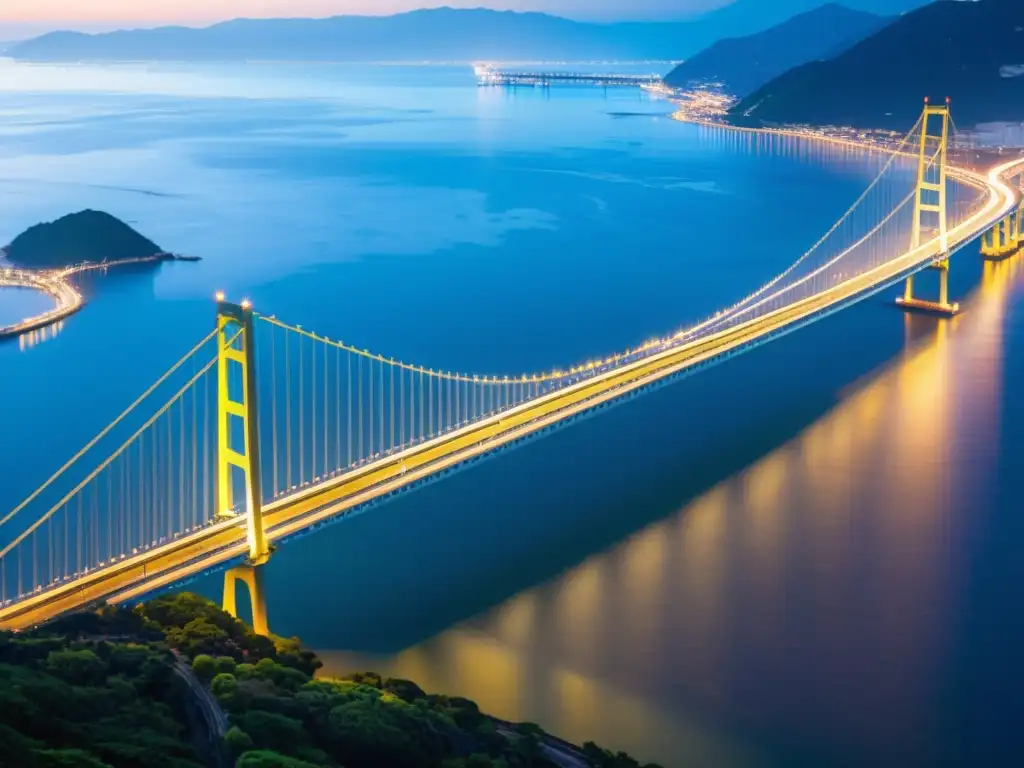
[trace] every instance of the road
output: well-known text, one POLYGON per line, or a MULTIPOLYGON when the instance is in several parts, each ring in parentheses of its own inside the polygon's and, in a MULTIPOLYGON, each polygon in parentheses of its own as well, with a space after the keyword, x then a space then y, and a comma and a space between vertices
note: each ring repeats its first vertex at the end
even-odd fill
MULTIPOLYGON (((937 238, 881 266, 848 279, 833 288, 737 326, 625 365, 415 446, 344 475, 274 500, 263 508, 268 540, 276 543, 327 520, 422 481, 671 376, 711 364, 795 330, 879 290, 932 263, 942 250, 937 238)), ((102 599, 115 603, 130 601, 246 556, 248 551, 243 519, 221 521, 190 535, 87 574, 75 581, 0 608, 0 626, 10 629, 27 627, 102 599)), ((973 216, 947 234, 951 251, 963 246, 1012 211, 1017 202, 1016 193, 1002 178, 1024 168, 1024 160, 1015 160, 993 169, 982 181, 989 190, 988 202, 973 216)))
POLYGON ((33 270, 10 268, 0 269, 0 287, 28 288, 38 290, 51 296, 55 302, 55 307, 43 313, 0 328, 0 338, 13 337, 50 325, 64 319, 80 310, 85 304, 84 298, 70 281, 70 277, 82 273, 136 264, 154 263, 172 258, 165 254, 153 256, 82 264, 55 270, 33 270))

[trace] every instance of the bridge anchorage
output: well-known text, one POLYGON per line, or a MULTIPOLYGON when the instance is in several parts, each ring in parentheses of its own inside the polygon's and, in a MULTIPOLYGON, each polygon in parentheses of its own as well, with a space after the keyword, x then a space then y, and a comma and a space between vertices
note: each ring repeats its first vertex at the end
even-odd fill
POLYGON ((518 375, 455 373, 403 362, 256 312, 248 301, 234 304, 218 293, 215 326, 64 465, 0 519, 0 629, 19 630, 98 603, 127 604, 207 574, 225 572, 223 606, 236 615, 238 582, 249 588, 256 632, 269 633, 262 571, 277 546, 406 493, 607 408, 761 346, 906 281, 903 306, 951 314, 958 307, 949 301, 946 280, 950 256, 987 232, 986 249, 1003 253, 1022 244, 1020 182, 1023 158, 981 173, 946 163, 952 123, 947 106, 928 107, 857 200, 819 240, 774 277, 721 310, 631 348, 566 368, 518 375), (943 278, 938 303, 915 299, 911 275, 935 267, 943 278))

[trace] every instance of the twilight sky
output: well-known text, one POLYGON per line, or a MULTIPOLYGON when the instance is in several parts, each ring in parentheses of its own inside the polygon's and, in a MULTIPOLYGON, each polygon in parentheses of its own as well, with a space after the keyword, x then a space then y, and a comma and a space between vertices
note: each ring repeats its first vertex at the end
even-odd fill
POLYGON ((369 14, 386 14, 429 5, 447 5, 457 7, 487 6, 515 10, 540 10, 582 19, 607 19, 680 18, 714 7, 727 4, 729 0, 342 0, 34 0, 0 0, 0 35, 33 34, 56 28, 101 29, 123 26, 151 26, 168 23, 201 24, 241 16, 325 16, 348 13, 369 14))

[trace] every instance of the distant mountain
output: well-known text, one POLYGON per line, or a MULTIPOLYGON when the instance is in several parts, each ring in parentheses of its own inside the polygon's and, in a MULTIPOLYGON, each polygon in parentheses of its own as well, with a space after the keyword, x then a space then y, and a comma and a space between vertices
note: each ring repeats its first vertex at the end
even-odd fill
POLYGON ((1024 29, 1024 2, 1020 0, 982 0, 967 2, 943 0, 907 14, 832 59, 799 66, 766 84, 738 104, 731 113, 736 120, 766 123, 800 123, 846 125, 858 127, 908 128, 916 119, 925 95, 935 100, 951 97, 954 118, 961 127, 987 122, 1024 120, 1024 29))
POLYGON ((685 23, 588 24, 539 13, 500 12, 481 9, 459 10, 442 8, 385 16, 341 16, 323 19, 238 19, 199 29, 179 27, 119 31, 92 35, 70 32, 56 32, 12 46, 7 54, 20 60, 261 60, 418 61, 529 60, 676 59, 685 48, 685 23))
MULTIPOLYGON (((751 35, 779 25, 796 16, 806 13, 834 0, 736 0, 726 6, 707 13, 693 20, 692 24, 695 31, 699 29, 703 48, 721 39, 751 35)), ((842 0, 848 8, 879 16, 894 17, 927 4, 932 0, 842 0)))
MULTIPOLYGON (((753 34, 828 0, 739 0, 734 4, 688 22, 588 24, 539 13, 500 12, 483 9, 436 8, 389 16, 340 16, 323 19, 239 19, 200 29, 180 27, 118 31, 93 35, 73 32, 56 32, 12 45, 6 55, 25 60, 243 60, 434 61, 515 60, 681 60, 723 37, 753 34)), ((847 0, 852 4, 892 4, 892 13, 925 0, 847 0)))
POLYGON ((164 252, 161 248, 118 219, 104 212, 87 210, 65 216, 53 222, 35 225, 14 239, 6 249, 7 259, 15 265, 36 268, 56 268, 84 262, 146 257, 164 252))
POLYGON ((835 3, 830 3, 792 18, 770 29, 746 37, 721 40, 682 64, 666 76, 666 83, 675 87, 710 81, 721 82, 731 94, 742 98, 774 78, 801 64, 834 56, 892 21, 869 13, 853 10, 835 3))

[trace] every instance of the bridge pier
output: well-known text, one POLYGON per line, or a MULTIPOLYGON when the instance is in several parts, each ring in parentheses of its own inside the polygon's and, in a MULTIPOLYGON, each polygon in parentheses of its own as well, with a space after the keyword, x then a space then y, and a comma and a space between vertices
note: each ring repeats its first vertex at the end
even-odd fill
POLYGON ((931 266, 939 272, 939 298, 937 302, 919 298, 914 296, 914 275, 909 276, 906 281, 904 295, 897 299, 897 304, 907 310, 919 311, 950 316, 957 314, 960 308, 959 302, 949 302, 948 289, 949 261, 948 257, 936 262, 931 266))
POLYGON ((256 634, 266 637, 270 636, 263 579, 262 566, 254 565, 244 565, 227 570, 225 573, 222 606, 223 610, 238 619, 236 591, 236 587, 239 582, 243 583, 247 588, 249 593, 252 612, 252 628, 256 634))
POLYGON ((1022 230, 1024 223, 1024 205, 1018 210, 999 222, 990 230, 982 236, 981 253, 986 260, 1000 261, 1015 254, 1019 251, 1024 240, 1022 236, 1022 230))

